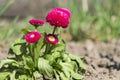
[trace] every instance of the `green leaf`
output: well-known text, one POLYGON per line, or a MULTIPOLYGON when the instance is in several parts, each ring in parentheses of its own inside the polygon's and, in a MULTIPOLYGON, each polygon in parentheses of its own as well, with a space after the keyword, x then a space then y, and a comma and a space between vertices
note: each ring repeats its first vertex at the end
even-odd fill
POLYGON ((0 72, 0 80, 6 80, 6 77, 12 73, 8 72, 0 72))
POLYGON ((37 71, 36 70, 33 74, 33 75, 35 79, 35 80, 42 77, 42 75, 37 71))
POLYGON ((22 74, 21 76, 20 74, 17 80, 33 80, 32 77, 29 76, 25 74, 22 74))
POLYGON ((55 52, 51 54, 53 55, 51 56, 55 59, 54 60, 57 58, 61 57, 61 53, 59 52, 55 52))
POLYGON ((84 70, 86 69, 86 68, 83 62, 80 57, 70 54, 69 53, 69 57, 73 60, 76 60, 79 65, 80 68, 84 70))
POLYGON ((18 39, 16 40, 15 41, 11 46, 10 53, 15 53, 13 54, 19 55, 27 53, 27 51, 26 46, 27 48, 25 40, 21 39, 18 39))
POLYGON ((52 65, 56 71, 58 70, 59 71, 63 70, 62 69, 61 63, 60 65, 61 59, 59 57, 56 61, 55 59, 54 62, 52 65))
POLYGON ((77 58, 77 62, 78 62, 80 68, 84 70, 86 70, 86 66, 85 65, 81 59, 82 58, 77 58))
POLYGON ((66 47, 64 43, 65 42, 60 41, 62 42, 60 42, 56 45, 52 46, 51 50, 53 50, 50 52, 57 52, 64 51, 66 47))
POLYGON ((78 66, 76 62, 74 61, 69 62, 74 66, 74 70, 73 71, 77 72, 78 70, 78 66))
POLYGON ((59 75, 57 73, 55 69, 54 68, 54 72, 56 80, 60 80, 59 75))
POLYGON ((70 78, 70 72, 74 70, 74 66, 70 63, 69 62, 67 63, 60 62, 61 67, 62 65, 62 70, 67 78, 70 78))
POLYGON ((63 72, 59 72, 61 80, 70 80, 70 78, 67 78, 63 72))
POLYGON ((0 63, 0 70, 4 65, 14 63, 18 63, 14 60, 7 59, 5 60, 1 60, 0 63))
POLYGON ((51 54, 46 54, 45 53, 44 58, 49 61, 50 64, 52 64, 52 63, 56 61, 54 60, 61 56, 61 55, 59 52, 55 52, 51 54))
POLYGON ((83 76, 81 76, 81 75, 77 73, 77 70, 75 73, 75 68, 78 68, 74 65, 76 64, 72 64, 75 62, 70 61, 72 62, 67 62, 63 63, 65 62, 60 62, 61 66, 62 66, 62 70, 64 74, 64 76, 63 75, 62 73, 62 76, 65 77, 69 79, 72 77, 72 78, 77 79, 79 80, 83 78, 83 76))
POLYGON ((71 75, 74 79, 81 80, 83 79, 83 76, 79 74, 74 72, 73 70, 71 73, 71 75))
POLYGON ((34 63, 32 59, 32 57, 28 56, 23 56, 23 58, 26 70, 27 69, 34 69, 34 63))
POLYGON ((53 64, 53 63, 55 59, 51 54, 45 54, 44 57, 47 61, 48 60, 50 65, 53 64))
POLYGON ((63 61, 66 62, 70 62, 71 60, 68 54, 63 51, 62 53, 61 51, 61 56, 63 61))
POLYGON ((14 70, 10 75, 10 80, 16 80, 15 77, 16 71, 14 70))
POLYGON ((30 32, 26 29, 22 29, 21 32, 25 34, 26 34, 30 32))
POLYGON ((52 78, 53 72, 53 68, 50 66, 49 61, 46 60, 42 58, 39 58, 38 64, 38 68, 41 74, 44 74, 42 75, 46 77, 45 78, 49 79, 52 78))
POLYGON ((12 63, 12 66, 14 67, 18 67, 21 66, 17 63, 12 63))

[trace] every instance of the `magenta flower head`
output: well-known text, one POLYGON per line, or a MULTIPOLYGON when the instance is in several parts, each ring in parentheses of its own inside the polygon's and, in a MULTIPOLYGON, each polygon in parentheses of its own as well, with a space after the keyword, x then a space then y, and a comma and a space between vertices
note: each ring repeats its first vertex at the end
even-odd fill
POLYGON ((25 35, 25 38, 26 42, 30 43, 34 43, 38 41, 41 37, 41 34, 40 33, 36 31, 31 31, 33 32, 29 32, 29 33, 25 35))
POLYGON ((51 44, 56 45, 58 43, 58 39, 57 36, 56 36, 52 34, 48 34, 46 37, 46 41, 51 44))
POLYGON ((31 19, 30 21, 29 19, 29 23, 37 27, 40 26, 44 25, 44 21, 42 20, 35 19, 31 19))
POLYGON ((57 9, 61 10, 66 13, 69 17, 70 19, 71 15, 71 12, 66 8, 59 8, 57 9))
POLYGON ((55 8, 51 10, 50 10, 47 15, 46 17, 46 21, 53 26, 58 27, 67 28, 70 20, 71 13, 68 9, 64 8, 55 8))

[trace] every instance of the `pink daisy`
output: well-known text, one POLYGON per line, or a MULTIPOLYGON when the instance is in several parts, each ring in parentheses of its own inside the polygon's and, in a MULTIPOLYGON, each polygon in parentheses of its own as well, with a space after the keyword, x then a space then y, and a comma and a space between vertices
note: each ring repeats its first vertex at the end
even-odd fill
POLYGON ((46 41, 51 44, 56 45, 58 43, 58 39, 57 36, 56 36, 52 34, 48 34, 46 37, 46 41))
POLYGON ((29 19, 29 23, 35 26, 40 26, 44 25, 44 21, 42 20, 35 19, 31 19, 30 21, 29 19))
POLYGON ((31 32, 29 32, 29 33, 25 35, 25 38, 26 42, 31 43, 35 43, 36 42, 41 38, 41 34, 39 32, 33 31, 31 32))
POLYGON ((65 8, 55 8, 51 10, 50 10, 47 15, 46 17, 46 21, 53 26, 58 27, 67 28, 69 23, 71 14, 69 10, 65 8))

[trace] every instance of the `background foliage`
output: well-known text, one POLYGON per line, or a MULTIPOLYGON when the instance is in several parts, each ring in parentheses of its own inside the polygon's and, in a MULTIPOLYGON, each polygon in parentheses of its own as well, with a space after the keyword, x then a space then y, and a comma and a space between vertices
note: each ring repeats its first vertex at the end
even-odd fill
MULTIPOLYGON (((119 24, 120 18, 120 13, 119 9, 120 5, 120 1, 118 0, 67 0, 63 2, 63 1, 58 0, 54 0, 55 4, 57 4, 56 7, 66 7, 71 10, 72 14, 69 30, 63 32, 71 35, 72 39, 73 40, 78 41, 82 40, 91 39, 95 41, 110 41, 110 40, 119 38, 120 32, 120 22, 119 24), (86 1, 88 2, 85 2, 86 1)), ((14 36, 14 32, 16 32, 16 34, 19 34, 19 30, 16 30, 19 28, 21 28, 21 24, 19 25, 17 24, 18 27, 16 28, 16 21, 17 23, 16 18, 13 23, 9 25, 0 25, 0 40, 6 39, 11 37, 13 34, 14 36), (3 33, 4 31, 4 35, 3 33), (7 27, 4 27, 5 26, 7 27)), ((13 2, 13 0, 8 0, 8 3, 2 7, 0 9, 0 13, 3 14, 3 13, 13 2)), ((28 15, 23 22, 27 21, 29 17, 28 15)), ((24 25, 26 25, 25 23, 24 25)))
POLYGON ((65 4, 61 4, 58 2, 57 1, 59 7, 65 6, 70 9, 72 13, 72 17, 70 27, 68 31, 72 36, 73 38, 71 39, 76 40, 81 40, 88 39, 88 38, 93 40, 108 41, 114 38, 119 38, 120 32, 120 22, 119 24, 120 16, 119 18, 120 14, 119 8, 120 6, 120 1, 118 0, 69 0, 67 3, 67 7, 65 4), (85 2, 86 1, 88 2, 85 2))

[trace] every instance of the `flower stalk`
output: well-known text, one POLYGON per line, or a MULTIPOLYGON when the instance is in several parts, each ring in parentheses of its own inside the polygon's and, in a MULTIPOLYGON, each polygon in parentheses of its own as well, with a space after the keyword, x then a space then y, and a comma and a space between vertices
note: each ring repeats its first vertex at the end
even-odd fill
POLYGON ((57 28, 58 27, 54 27, 52 34, 55 34, 55 32, 57 28))

